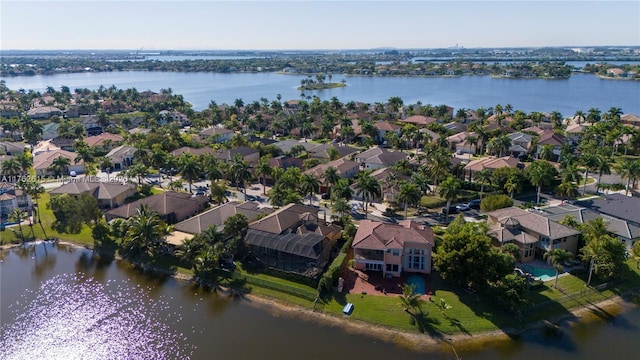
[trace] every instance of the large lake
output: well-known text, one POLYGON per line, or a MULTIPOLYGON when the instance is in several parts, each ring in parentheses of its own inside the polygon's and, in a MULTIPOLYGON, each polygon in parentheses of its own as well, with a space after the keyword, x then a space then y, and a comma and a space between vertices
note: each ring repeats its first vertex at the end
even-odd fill
MULTIPOLYGON (((514 110, 547 112, 558 111, 565 116, 572 116, 578 109, 585 112, 591 108, 598 108, 604 112, 613 107, 621 108, 624 113, 640 114, 640 81, 604 80, 594 75, 576 73, 567 80, 521 79, 503 79, 481 76, 423 78, 413 77, 363 77, 334 74, 331 81, 346 81, 347 87, 317 91, 307 91, 305 95, 311 96, 315 95, 326 101, 336 96, 340 101, 383 102, 394 96, 402 98, 405 104, 413 104, 419 101, 425 104, 439 105, 444 104, 454 107, 472 109, 510 104, 514 110)), ((64 85, 70 87, 72 91, 77 88, 95 89, 102 85, 106 87, 114 85, 119 88, 134 87, 140 91, 170 88, 177 94, 182 94, 198 111, 206 108, 212 100, 220 104, 224 103, 231 104, 238 98, 247 103, 264 98, 274 101, 279 93, 283 100, 301 98, 301 93, 297 88, 304 76, 269 73, 252 73, 230 74, 128 71, 123 72, 81 73, 19 77, 3 77, 9 88, 44 91, 48 85, 58 89, 64 85)))
MULTIPOLYGON (((296 319, 251 305, 247 300, 230 299, 225 296, 203 291, 187 283, 169 279, 161 280, 143 275, 123 262, 99 263, 92 259, 90 251, 61 245, 48 244, 46 252, 42 243, 36 247, 18 248, 0 254, 0 359, 238 359, 454 359, 452 352, 419 354, 377 339, 351 334, 341 329, 296 319)), ((537 330, 526 333, 520 339, 474 352, 463 352, 459 354, 464 360, 497 359, 574 359, 578 360, 631 359, 640 354, 640 309, 636 308, 608 321, 598 321, 569 328, 563 327, 560 335, 549 335, 537 330)))

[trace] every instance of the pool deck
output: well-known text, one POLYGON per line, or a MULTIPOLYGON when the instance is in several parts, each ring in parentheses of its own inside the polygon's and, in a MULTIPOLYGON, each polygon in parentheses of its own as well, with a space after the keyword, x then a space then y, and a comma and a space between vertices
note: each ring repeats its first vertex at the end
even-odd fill
POLYGON ((403 292, 403 286, 406 282, 408 277, 414 275, 422 277, 425 282, 425 289, 426 295, 421 296, 425 299, 429 300, 431 291, 429 275, 421 274, 413 274, 402 273, 400 277, 388 278, 384 278, 381 272, 346 269, 342 276, 344 280, 343 292, 354 294, 365 294, 381 296, 400 296, 403 292))

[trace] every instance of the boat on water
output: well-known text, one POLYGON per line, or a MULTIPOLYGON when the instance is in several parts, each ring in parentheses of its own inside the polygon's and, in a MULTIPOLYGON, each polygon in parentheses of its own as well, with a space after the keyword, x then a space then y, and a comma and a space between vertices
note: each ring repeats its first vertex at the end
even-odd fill
POLYGON ((342 312, 346 315, 348 316, 352 313, 354 309, 354 305, 351 303, 347 303, 343 308, 342 312))

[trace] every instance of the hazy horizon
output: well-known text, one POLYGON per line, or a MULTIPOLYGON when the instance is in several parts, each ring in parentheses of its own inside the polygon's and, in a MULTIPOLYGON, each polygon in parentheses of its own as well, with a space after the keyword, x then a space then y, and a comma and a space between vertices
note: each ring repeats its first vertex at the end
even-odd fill
POLYGON ((151 1, 61 1, 1 0, 0 48, 17 50, 136 50, 142 48, 147 51, 276 51, 405 49, 490 48, 590 47, 610 46, 623 47, 640 45, 640 1, 634 1, 425 1, 216 1, 212 0, 190 1, 157 0, 151 1))

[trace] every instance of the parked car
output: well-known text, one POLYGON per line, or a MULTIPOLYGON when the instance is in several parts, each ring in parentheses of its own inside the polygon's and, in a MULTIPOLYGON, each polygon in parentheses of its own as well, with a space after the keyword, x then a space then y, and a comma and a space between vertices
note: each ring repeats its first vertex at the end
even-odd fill
POLYGON ((461 211, 466 211, 470 210, 469 204, 463 203, 455 206, 457 210, 463 212, 461 211))
POLYGON ((330 194, 324 193, 321 194, 321 199, 322 199, 326 200, 330 198, 329 195, 330 194))
POLYGON ((480 208, 480 203, 481 203, 480 199, 473 199, 475 200, 471 200, 468 204, 468 207, 472 209, 476 209, 479 210, 480 208))
MULTIPOLYGON (((453 214, 457 214, 459 211, 456 206, 453 206, 453 205, 449 207, 449 215, 453 214)), ((447 211, 446 207, 442 209, 442 213, 445 214, 447 213, 447 211)))

